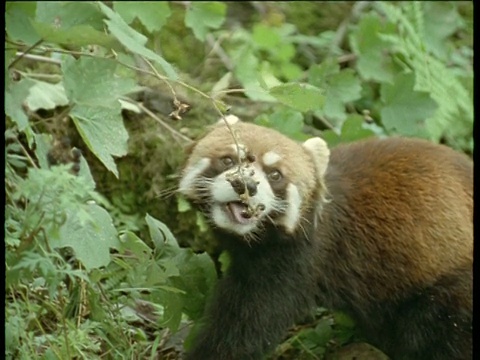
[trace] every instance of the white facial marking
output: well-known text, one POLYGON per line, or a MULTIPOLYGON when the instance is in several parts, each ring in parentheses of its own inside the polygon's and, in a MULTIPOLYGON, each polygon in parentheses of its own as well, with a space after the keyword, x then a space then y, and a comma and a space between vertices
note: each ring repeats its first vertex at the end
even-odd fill
POLYGON ((273 151, 268 151, 270 152, 265 153, 262 158, 264 164, 268 166, 272 166, 281 159, 281 157, 280 155, 273 151))
POLYGON ((293 184, 289 184, 287 187, 287 199, 288 206, 286 210, 285 214, 283 218, 283 224, 288 232, 292 233, 295 229, 298 224, 300 217, 300 210, 302 202, 301 196, 299 192, 297 187, 293 184))
POLYGON ((239 151, 240 158, 242 158, 242 159, 246 157, 246 147, 242 144, 238 144, 238 149, 236 144, 231 144, 230 146, 234 151, 236 155, 239 151))
POLYGON ((190 196, 195 196, 195 183, 199 175, 203 172, 210 166, 211 160, 208 158, 202 158, 196 163, 190 166, 185 169, 181 180, 179 184, 179 192, 185 195, 190 196))
POLYGON ((240 121, 240 119, 236 116, 231 114, 223 117, 218 120, 217 124, 225 124, 226 121, 229 125, 233 125, 236 123, 240 121))

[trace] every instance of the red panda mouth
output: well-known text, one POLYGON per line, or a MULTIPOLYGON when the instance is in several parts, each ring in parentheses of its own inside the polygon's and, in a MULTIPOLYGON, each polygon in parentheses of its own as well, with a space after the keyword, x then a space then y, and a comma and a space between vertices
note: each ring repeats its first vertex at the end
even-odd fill
POLYGON ((235 202, 230 202, 226 204, 226 210, 231 220, 237 223, 242 224, 247 224, 251 222, 252 221, 252 217, 249 213, 247 205, 239 201, 233 201, 235 202))

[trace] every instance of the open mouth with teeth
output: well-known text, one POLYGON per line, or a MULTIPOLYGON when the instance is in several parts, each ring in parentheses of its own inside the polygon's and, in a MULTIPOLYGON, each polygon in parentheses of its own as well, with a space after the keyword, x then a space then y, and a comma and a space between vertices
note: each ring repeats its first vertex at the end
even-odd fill
POLYGON ((249 224, 256 220, 256 216, 252 214, 248 207, 248 205, 242 202, 238 201, 232 201, 234 202, 229 202, 224 205, 224 208, 230 219, 234 222, 241 224, 249 224))

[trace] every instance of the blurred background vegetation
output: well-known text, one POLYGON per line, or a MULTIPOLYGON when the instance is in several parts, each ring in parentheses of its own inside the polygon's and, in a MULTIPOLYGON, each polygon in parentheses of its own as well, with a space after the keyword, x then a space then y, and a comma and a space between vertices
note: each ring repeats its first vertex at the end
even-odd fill
MULTIPOLYGON (((244 120, 272 127, 297 140, 320 135, 331 146, 371 136, 383 137, 395 135, 422 137, 473 155, 473 3, 465 1, 437 2, 306 2, 6 2, 5 76, 5 248, 6 284, 5 333, 7 359, 177 359, 190 341, 189 333, 202 315, 204 304, 218 276, 210 255, 218 257, 205 220, 174 192, 187 146, 223 114, 232 112, 244 120)), ((349 317, 320 307, 312 318, 291 329, 287 338, 272 355, 271 359, 384 358, 361 339, 349 317)))

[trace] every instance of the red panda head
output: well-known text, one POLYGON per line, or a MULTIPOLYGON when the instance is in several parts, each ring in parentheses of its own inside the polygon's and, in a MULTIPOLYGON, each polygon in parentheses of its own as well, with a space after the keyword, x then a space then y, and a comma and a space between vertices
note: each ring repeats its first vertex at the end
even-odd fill
POLYGON ((255 238, 268 222, 284 229, 288 234, 296 231, 305 212, 320 203, 326 191, 323 185, 323 177, 328 163, 329 151, 324 141, 319 138, 312 138, 301 144, 294 141, 274 130, 252 124, 240 122, 230 117, 227 124, 222 120, 205 136, 195 144, 186 163, 179 186, 179 191, 193 202, 198 204, 207 217, 215 226, 238 235, 255 238))

